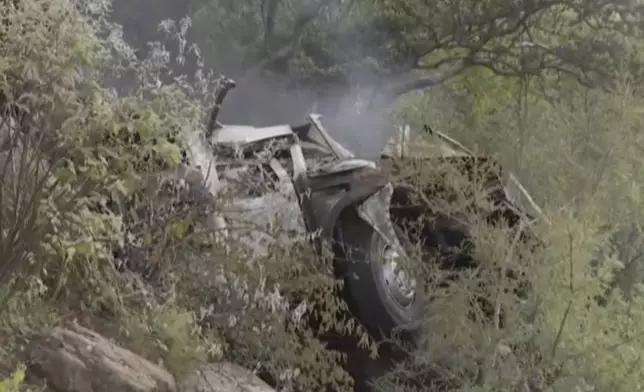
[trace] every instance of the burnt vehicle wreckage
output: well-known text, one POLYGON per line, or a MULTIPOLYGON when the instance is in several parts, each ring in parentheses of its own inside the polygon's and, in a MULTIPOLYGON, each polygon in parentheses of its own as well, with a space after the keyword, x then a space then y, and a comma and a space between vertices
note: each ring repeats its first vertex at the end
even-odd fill
MULTIPOLYGON (((423 247, 431 250, 460 248, 470 235, 467 224, 416 202, 408 184, 395 181, 395 173, 407 163, 435 164, 436 157, 397 159, 390 153, 383 153, 379 162, 356 158, 354 153, 330 136, 318 115, 310 114, 306 123, 297 126, 281 125, 261 128, 217 123, 217 116, 226 93, 235 86, 235 81, 222 77, 206 133, 200 141, 215 159, 218 187, 223 188, 241 177, 229 174, 238 169, 250 176, 253 187, 240 192, 250 199, 262 199, 263 193, 288 192, 293 196, 286 201, 301 214, 299 222, 319 253, 327 249, 333 252, 335 277, 344 280, 343 295, 352 312, 375 338, 386 338, 398 331, 403 332, 400 336, 413 338, 423 319, 422 285, 399 268, 413 244, 406 228, 424 216, 430 216, 417 231, 423 247)), ((495 208, 488 215, 489 220, 503 220, 526 236, 532 236, 530 228, 536 219, 545 218, 528 193, 512 174, 503 174, 500 168, 492 172, 487 170, 488 196, 495 208)), ((426 131, 439 141, 441 152, 440 160, 460 165, 473 182, 478 168, 492 162, 491 158, 477 156, 449 137, 426 127, 426 131)), ((464 255, 458 265, 446 263, 445 268, 466 268, 474 262, 464 255)), ((266 204, 260 203, 265 214, 266 204)))
MULTIPOLYGON (((407 227, 425 217, 413 236, 421 239, 421 245, 431 253, 438 249, 460 247, 469 235, 467 224, 417 202, 409 185, 396 180, 395 174, 409 162, 434 165, 436 157, 398 159, 390 152, 384 152, 379 162, 357 158, 354 153, 334 139, 326 130, 319 115, 310 114, 306 123, 297 126, 283 125, 260 127, 221 124, 216 120, 226 93, 236 86, 234 81, 222 76, 205 133, 188 147, 188 169, 200 171, 206 190, 214 197, 225 189, 233 190, 237 205, 255 220, 273 212, 267 198, 279 196, 288 212, 276 213, 283 217, 290 214, 297 215, 295 227, 314 247, 317 253, 332 252, 335 277, 344 281, 342 295, 352 313, 375 339, 386 339, 395 335, 413 343, 421 326, 424 312, 422 283, 405 274, 401 260, 408 257, 413 244, 407 227)), ((501 175, 499 171, 493 176, 488 194, 495 207, 488 219, 504 219, 514 228, 530 235, 530 226, 543 215, 528 193, 512 175, 501 175)), ((460 144, 445 135, 427 128, 427 132, 439 140, 442 160, 458 163, 472 176, 477 166, 488 163, 490 159, 477 157, 460 144)), ((468 268, 474 263, 466 254, 457 263, 455 257, 445 255, 453 262, 445 262, 444 268, 468 268)), ((212 224, 218 231, 227 233, 227 217, 219 215, 212 218, 212 224)))

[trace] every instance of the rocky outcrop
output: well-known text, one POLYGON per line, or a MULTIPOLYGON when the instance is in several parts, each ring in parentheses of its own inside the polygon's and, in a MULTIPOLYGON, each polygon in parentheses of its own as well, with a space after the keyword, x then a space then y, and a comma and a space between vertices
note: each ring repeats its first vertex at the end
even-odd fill
POLYGON ((258 378, 251 372, 244 368, 234 364, 228 363, 218 363, 216 364, 207 364, 198 369, 181 384, 180 391, 185 392, 275 392, 270 386, 258 378))
POLYGON ((44 379, 52 390, 59 392, 111 392, 115 391, 126 392, 275 392, 269 386, 247 370, 229 363, 205 364, 179 385, 168 371, 128 350, 117 345, 93 331, 75 324, 64 327, 56 327, 45 336, 33 343, 30 352, 35 374, 44 379))
POLYGON ((128 350, 116 345, 97 333, 73 323, 69 328, 56 327, 48 335, 34 343, 31 353, 38 374, 43 377, 54 390, 62 392, 111 392, 115 391, 132 392, 177 392, 176 383, 172 375, 162 368, 128 350))

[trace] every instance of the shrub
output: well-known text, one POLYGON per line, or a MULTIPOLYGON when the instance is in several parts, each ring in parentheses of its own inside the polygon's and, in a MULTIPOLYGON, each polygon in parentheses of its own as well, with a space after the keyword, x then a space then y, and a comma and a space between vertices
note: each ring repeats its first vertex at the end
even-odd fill
POLYGON ((341 368, 342 356, 329 350, 317 339, 324 331, 348 328, 331 321, 342 305, 330 294, 336 282, 325 278, 324 264, 310 259, 308 249, 292 249, 276 244, 266 258, 254 257, 233 241, 224 248, 218 244, 205 218, 214 208, 223 209, 225 200, 215 200, 204 192, 203 183, 176 176, 186 155, 187 139, 200 131, 213 80, 201 67, 191 84, 184 77, 169 73, 168 62, 181 61, 181 56, 200 54, 183 41, 188 20, 163 23, 169 38, 183 43, 176 59, 160 42, 152 44, 150 55, 139 61, 119 36, 117 26, 107 22, 105 4, 98 2, 78 4, 64 0, 21 2, 15 7, 3 7, 0 35, 16 38, 2 41, 2 133, 3 159, 2 170, 0 260, 2 336, 12 343, 3 347, 3 364, 9 369, 21 358, 20 346, 43 329, 72 317, 155 361, 160 361, 179 378, 204 361, 227 359, 262 370, 280 387, 312 391, 326 384, 347 389, 352 382, 341 368), (308 312, 324 311, 323 323, 312 329, 307 322, 291 319, 291 305, 281 297, 290 292, 309 302, 308 312), (132 82, 118 94, 105 83, 132 82))
MULTIPOLYGON (((555 106, 535 90, 518 88, 514 82, 487 76, 486 82, 472 83, 482 74, 476 73, 454 82, 439 102, 428 96, 409 97, 399 115, 419 125, 426 120, 436 128, 447 132, 477 151, 494 156, 520 176, 542 204, 551 224, 539 227, 539 234, 544 243, 543 251, 527 254, 525 275, 530 279, 531 295, 523 300, 498 296, 499 290, 487 291, 494 301, 500 298, 513 315, 503 328, 485 319, 471 319, 466 310, 480 305, 470 300, 480 287, 480 266, 476 277, 468 273, 446 288, 437 288, 436 298, 429 306, 429 348, 422 349, 380 382, 382 390, 395 390, 401 381, 422 377, 449 380, 452 388, 462 390, 546 390, 565 390, 593 388, 597 390, 639 390, 642 376, 638 366, 641 347, 639 251, 641 240, 637 223, 640 219, 641 156, 640 151, 641 99, 625 82, 619 90, 610 92, 579 89, 558 90, 560 97, 555 106), (443 366, 444 352, 452 353, 458 366, 443 366), (469 101, 469 106, 449 105, 459 100, 469 101), (517 102, 528 102, 522 110, 517 110, 517 102), (498 89, 500 94, 489 94, 489 89, 498 89)), ((475 252, 483 260, 496 260, 512 248, 500 228, 476 226, 475 252)), ((487 274, 490 285, 497 289, 510 283, 504 275, 487 274)), ((423 179, 427 174, 417 169, 417 176, 423 179)))
POLYGON ((0 379, 0 391, 5 392, 18 392, 23 384, 25 379, 25 366, 20 364, 16 369, 9 377, 4 379, 0 379))

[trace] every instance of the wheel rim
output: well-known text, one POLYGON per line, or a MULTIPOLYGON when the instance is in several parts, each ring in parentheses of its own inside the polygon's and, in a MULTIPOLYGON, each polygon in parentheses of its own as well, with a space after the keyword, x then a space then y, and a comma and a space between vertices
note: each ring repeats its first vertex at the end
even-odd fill
POLYGON ((405 308, 410 307, 414 302, 416 295, 416 283, 415 279, 411 278, 400 265, 402 257, 395 249, 387 245, 383 250, 383 255, 384 261, 381 270, 382 278, 388 293, 398 306, 405 308))

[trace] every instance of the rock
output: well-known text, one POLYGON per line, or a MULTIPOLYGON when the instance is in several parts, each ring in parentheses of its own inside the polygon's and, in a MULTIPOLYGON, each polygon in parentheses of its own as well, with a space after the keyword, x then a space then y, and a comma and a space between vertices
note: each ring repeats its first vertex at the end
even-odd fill
POLYGON ((177 392, 176 384, 172 375, 164 369, 130 351, 116 345, 97 333, 73 323, 69 328, 56 327, 42 339, 37 340, 30 351, 35 370, 55 390, 61 392, 177 392))
POLYGON ((221 362, 223 363, 207 364, 202 366, 191 375, 181 384, 180 391, 183 392, 275 392, 275 390, 248 370, 240 366, 231 363, 221 362))

